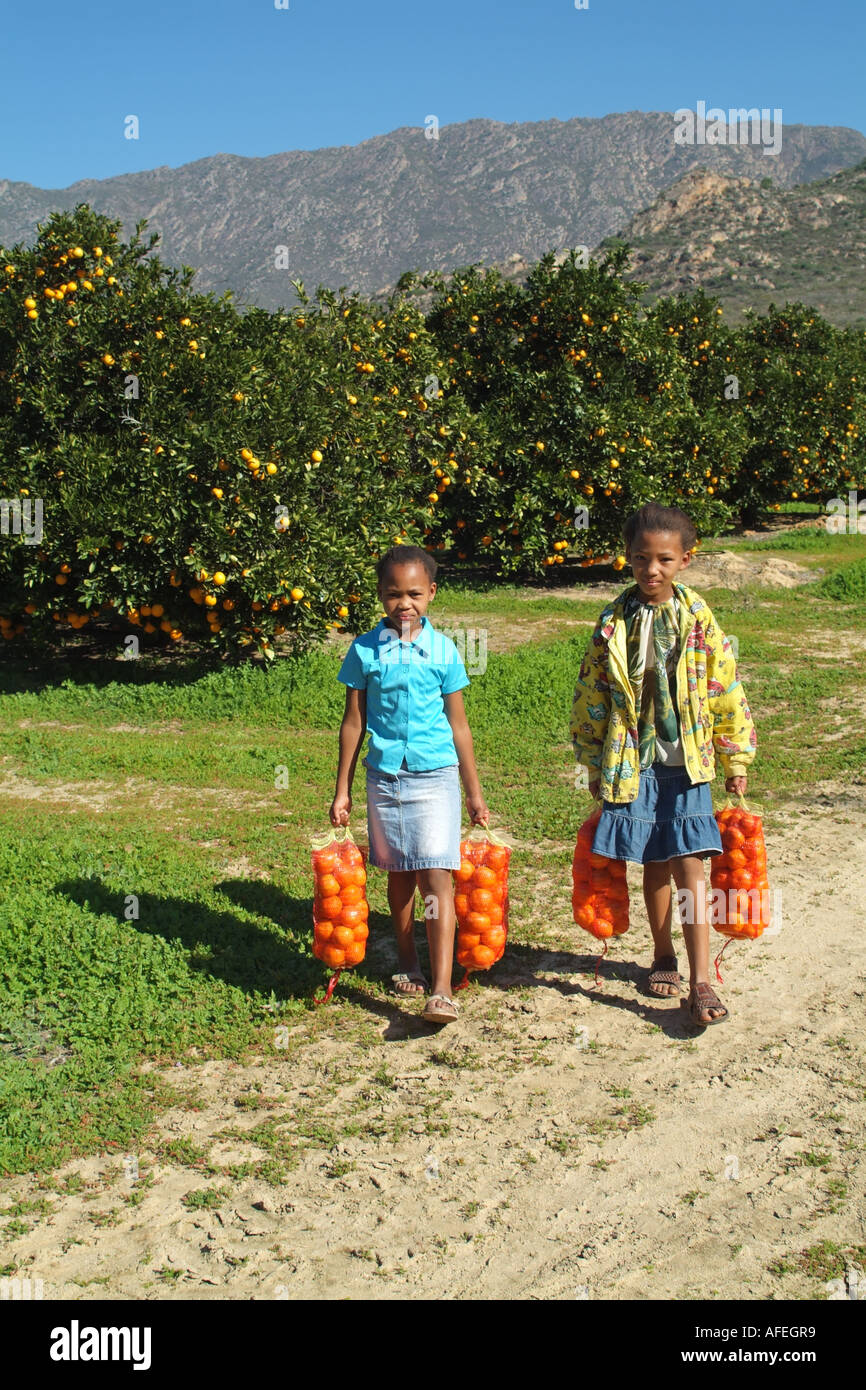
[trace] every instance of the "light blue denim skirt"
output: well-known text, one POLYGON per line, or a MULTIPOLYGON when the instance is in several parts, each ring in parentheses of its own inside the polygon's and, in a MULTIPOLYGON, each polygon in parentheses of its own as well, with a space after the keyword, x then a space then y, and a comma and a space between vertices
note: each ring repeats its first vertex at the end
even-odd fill
POLYGON ((683 766, 670 766, 656 762, 640 773, 638 795, 633 802, 622 804, 603 801, 603 811, 593 839, 593 851, 608 857, 638 863, 659 862, 685 855, 701 855, 721 853, 723 848, 720 833, 713 813, 710 783, 692 783, 683 766))
POLYGON ((460 863, 461 801, 458 763, 430 770, 412 771, 402 767, 395 775, 370 769, 365 760, 366 776, 369 865, 389 871, 406 871, 431 868, 456 869, 460 863))

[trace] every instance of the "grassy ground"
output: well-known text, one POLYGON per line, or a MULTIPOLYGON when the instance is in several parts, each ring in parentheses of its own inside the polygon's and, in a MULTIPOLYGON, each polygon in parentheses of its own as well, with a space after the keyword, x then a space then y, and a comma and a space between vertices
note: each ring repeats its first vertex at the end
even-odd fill
MULTIPOLYGON (((8 660, 0 674, 0 946, 0 1103, 6 1113, 0 1150, 0 1173, 50 1169, 73 1155, 131 1147, 173 1095, 140 1066, 143 1059, 242 1058, 285 1022, 307 1035, 324 1024, 311 1001, 324 973, 311 956, 309 836, 327 826, 344 692, 334 679, 348 638, 297 663, 277 662, 274 669, 212 669, 194 659, 175 661, 169 670, 105 659, 33 668, 8 660)), ((567 878, 576 829, 590 808, 588 793, 575 791, 568 723, 574 679, 599 600, 536 594, 526 589, 466 585, 441 589, 430 615, 440 628, 463 622, 519 633, 519 643, 488 654, 486 671, 465 692, 491 824, 505 828, 516 844, 512 873, 513 952, 573 944, 576 928, 562 914, 544 914, 545 885, 567 878)), ((761 747, 751 786, 772 821, 817 776, 849 780, 866 765, 862 670, 866 617, 858 584, 866 561, 866 538, 796 534, 735 543, 740 553, 790 552, 799 564, 856 578, 782 591, 714 591, 707 596, 726 631, 738 636, 741 672, 756 720, 761 747)), ((381 997, 389 937, 383 875, 372 874, 370 957, 340 989, 352 1004, 339 1025, 361 1039, 381 997)), ((363 805, 363 769, 355 797, 363 805)))

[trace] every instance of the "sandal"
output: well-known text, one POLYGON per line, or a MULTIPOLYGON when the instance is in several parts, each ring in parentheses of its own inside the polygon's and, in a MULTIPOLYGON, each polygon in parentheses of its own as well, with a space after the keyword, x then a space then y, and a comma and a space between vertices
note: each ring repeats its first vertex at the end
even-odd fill
POLYGON ((688 998, 687 1005, 690 1027, 704 1027, 725 1022, 730 1016, 729 1010, 722 1003, 709 983, 699 983, 691 987, 688 998), (701 1013, 708 1008, 721 1008, 725 1011, 719 1016, 707 1019, 701 1018, 701 1013))
POLYGON ((437 993, 430 996, 421 1016, 429 1022, 444 1023, 456 1020, 459 1016, 459 1011, 456 1002, 451 998, 442 994, 437 993))
POLYGON ((677 958, 673 955, 661 957, 654 961, 650 968, 647 984, 649 992, 655 997, 664 998, 675 997, 681 993, 682 985, 682 980, 677 968, 677 958), (676 986, 675 994, 662 993, 653 987, 659 984, 670 984, 676 986))
POLYGON ((400 996, 416 997, 425 993, 428 987, 428 983, 420 971, 400 972, 391 977, 392 985, 391 993, 400 996))

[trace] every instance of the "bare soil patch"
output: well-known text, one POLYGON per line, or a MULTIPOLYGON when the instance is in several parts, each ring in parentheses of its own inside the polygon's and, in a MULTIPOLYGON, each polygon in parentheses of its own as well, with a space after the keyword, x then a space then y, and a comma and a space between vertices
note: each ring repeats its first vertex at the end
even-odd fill
MULTIPOLYGON (((782 891, 781 931, 727 950, 718 989, 733 1013, 730 1022, 692 1037, 683 1028, 680 1005, 642 992, 651 946, 639 892, 633 898, 632 925, 600 968, 601 988, 593 988, 593 943, 546 894, 548 869, 531 879, 537 909, 555 917, 558 946, 512 947, 487 982, 462 992, 462 1020, 436 1035, 401 1001, 368 1001, 368 1023, 360 1030, 343 981, 332 1003, 288 1030, 283 1044, 245 1062, 210 1061, 161 1069, 183 1099, 161 1118, 141 1152, 73 1161, 42 1189, 26 1177, 3 1182, 5 1199, 47 1197, 54 1210, 30 1231, 4 1243, 4 1259, 44 1283, 49 1298, 299 1298, 757 1299, 825 1297, 825 1284, 800 1267, 798 1252, 827 1240, 844 1247, 864 1244, 864 955, 861 925, 866 886, 866 842, 854 830, 866 817, 866 785, 818 782, 768 840, 771 886, 782 891), (266 1160, 265 1119, 305 1142, 284 1185, 216 1175, 158 1156, 167 1141, 187 1138, 220 1163, 266 1160), (134 1162, 154 1179, 135 1206, 134 1162), (214 1189, 211 1207, 190 1206, 188 1193, 214 1189), (78 1173, 85 1186, 64 1194, 57 1183, 78 1173)), ((385 974, 392 967, 390 942, 378 942, 370 954, 385 974)))

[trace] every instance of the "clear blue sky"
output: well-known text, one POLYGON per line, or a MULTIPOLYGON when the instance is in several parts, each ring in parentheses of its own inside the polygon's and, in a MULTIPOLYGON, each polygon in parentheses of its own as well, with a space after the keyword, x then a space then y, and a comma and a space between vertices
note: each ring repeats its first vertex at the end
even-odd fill
POLYGON ((576 11, 573 0, 295 0, 283 11, 268 0, 147 0, 137 5, 114 0, 43 1, 7 7, 3 22, 3 80, 0 92, 0 177, 57 189, 84 178, 184 164, 218 152, 255 156, 358 142, 402 126, 421 126, 431 113, 445 126, 480 116, 510 122, 692 107, 702 98, 710 107, 782 107, 784 122, 851 126, 866 133, 866 0, 589 0, 589 9, 576 11), (138 141, 123 138, 123 120, 132 113, 141 121, 138 141))

